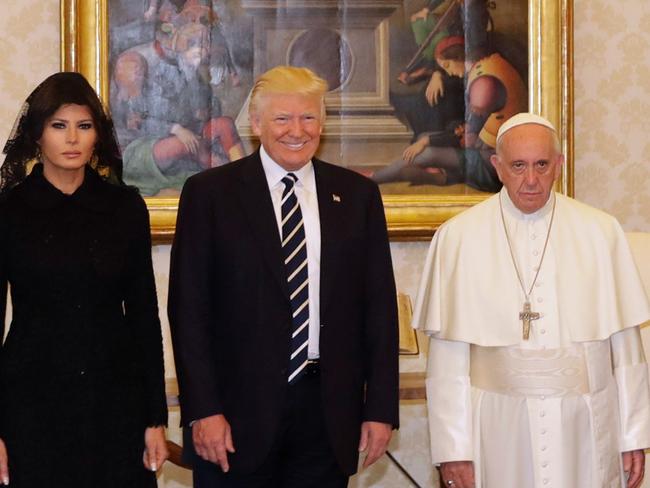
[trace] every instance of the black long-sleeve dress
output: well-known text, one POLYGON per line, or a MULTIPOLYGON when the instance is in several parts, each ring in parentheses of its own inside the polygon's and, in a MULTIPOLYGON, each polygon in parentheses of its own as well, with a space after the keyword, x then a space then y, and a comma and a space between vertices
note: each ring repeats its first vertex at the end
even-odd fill
POLYGON ((0 435, 8 450, 11 486, 15 488, 57 487, 118 488, 157 486, 154 475, 142 466, 145 427, 167 424, 164 386, 162 342, 152 267, 148 215, 144 201, 134 190, 105 183, 93 170, 87 168, 83 184, 71 195, 64 195, 44 178, 41 164, 29 176, 0 200, 0 339, 4 328, 6 287, 9 282, 14 316, 5 341, 0 350, 0 435))

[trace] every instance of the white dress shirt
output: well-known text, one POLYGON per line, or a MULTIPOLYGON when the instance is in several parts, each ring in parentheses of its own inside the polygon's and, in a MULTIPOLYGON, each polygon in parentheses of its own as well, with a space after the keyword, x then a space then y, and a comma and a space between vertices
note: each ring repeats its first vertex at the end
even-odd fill
MULTIPOLYGON (((319 308, 320 288, 320 273, 321 239, 319 213, 317 194, 314 169, 310 160, 306 165, 296 171, 291 171, 299 178, 295 184, 295 191, 302 213, 307 246, 309 301, 309 334, 308 355, 309 359, 319 358, 319 334, 320 312, 319 308)), ((276 163, 261 145, 260 154, 262 163, 272 200, 280 238, 282 234, 281 217, 281 200, 285 185, 281 181, 289 172, 276 163)))

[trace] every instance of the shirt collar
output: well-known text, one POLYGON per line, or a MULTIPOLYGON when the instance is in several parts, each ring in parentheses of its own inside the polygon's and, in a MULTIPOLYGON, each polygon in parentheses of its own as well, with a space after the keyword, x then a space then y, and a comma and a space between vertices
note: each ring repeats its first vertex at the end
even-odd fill
POLYGON ((535 221, 541 219, 546 219, 552 210, 554 199, 556 198, 554 190, 550 192, 549 197, 543 207, 533 213, 527 214, 518 209, 512 201, 505 186, 503 186, 500 192, 499 197, 501 200, 505 214, 514 219, 535 221))
MULTIPOLYGON (((276 163, 266 151, 262 144, 260 147, 260 156, 267 181, 269 189, 274 189, 289 172, 276 163)), ((296 185, 300 186, 307 190, 312 191, 315 189, 315 180, 313 164, 311 160, 298 170, 292 171, 298 178, 296 185)))

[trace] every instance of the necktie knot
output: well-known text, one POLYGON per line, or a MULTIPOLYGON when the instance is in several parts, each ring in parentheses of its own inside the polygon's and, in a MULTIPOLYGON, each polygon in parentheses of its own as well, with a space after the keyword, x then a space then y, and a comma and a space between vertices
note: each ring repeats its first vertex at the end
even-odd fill
POLYGON ((286 192, 292 189, 295 183, 296 181, 297 183, 298 177, 293 173, 288 173, 282 178, 282 182, 285 186, 285 192, 286 192))

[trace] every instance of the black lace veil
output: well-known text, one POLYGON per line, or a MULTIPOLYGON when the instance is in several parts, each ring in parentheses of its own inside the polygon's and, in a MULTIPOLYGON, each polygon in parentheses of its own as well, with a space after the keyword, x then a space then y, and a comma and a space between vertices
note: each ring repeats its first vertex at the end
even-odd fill
POLYGON ((24 180, 40 157, 40 148, 38 142, 41 138, 45 122, 62 106, 68 104, 86 105, 91 111, 97 133, 97 138, 92 159, 89 163, 102 178, 114 184, 124 185, 122 178, 122 160, 112 120, 94 90, 81 74, 73 72, 60 72, 50 76, 37 86, 27 98, 18 114, 12 130, 3 150, 6 157, 0 169, 0 194, 4 193, 24 180))

